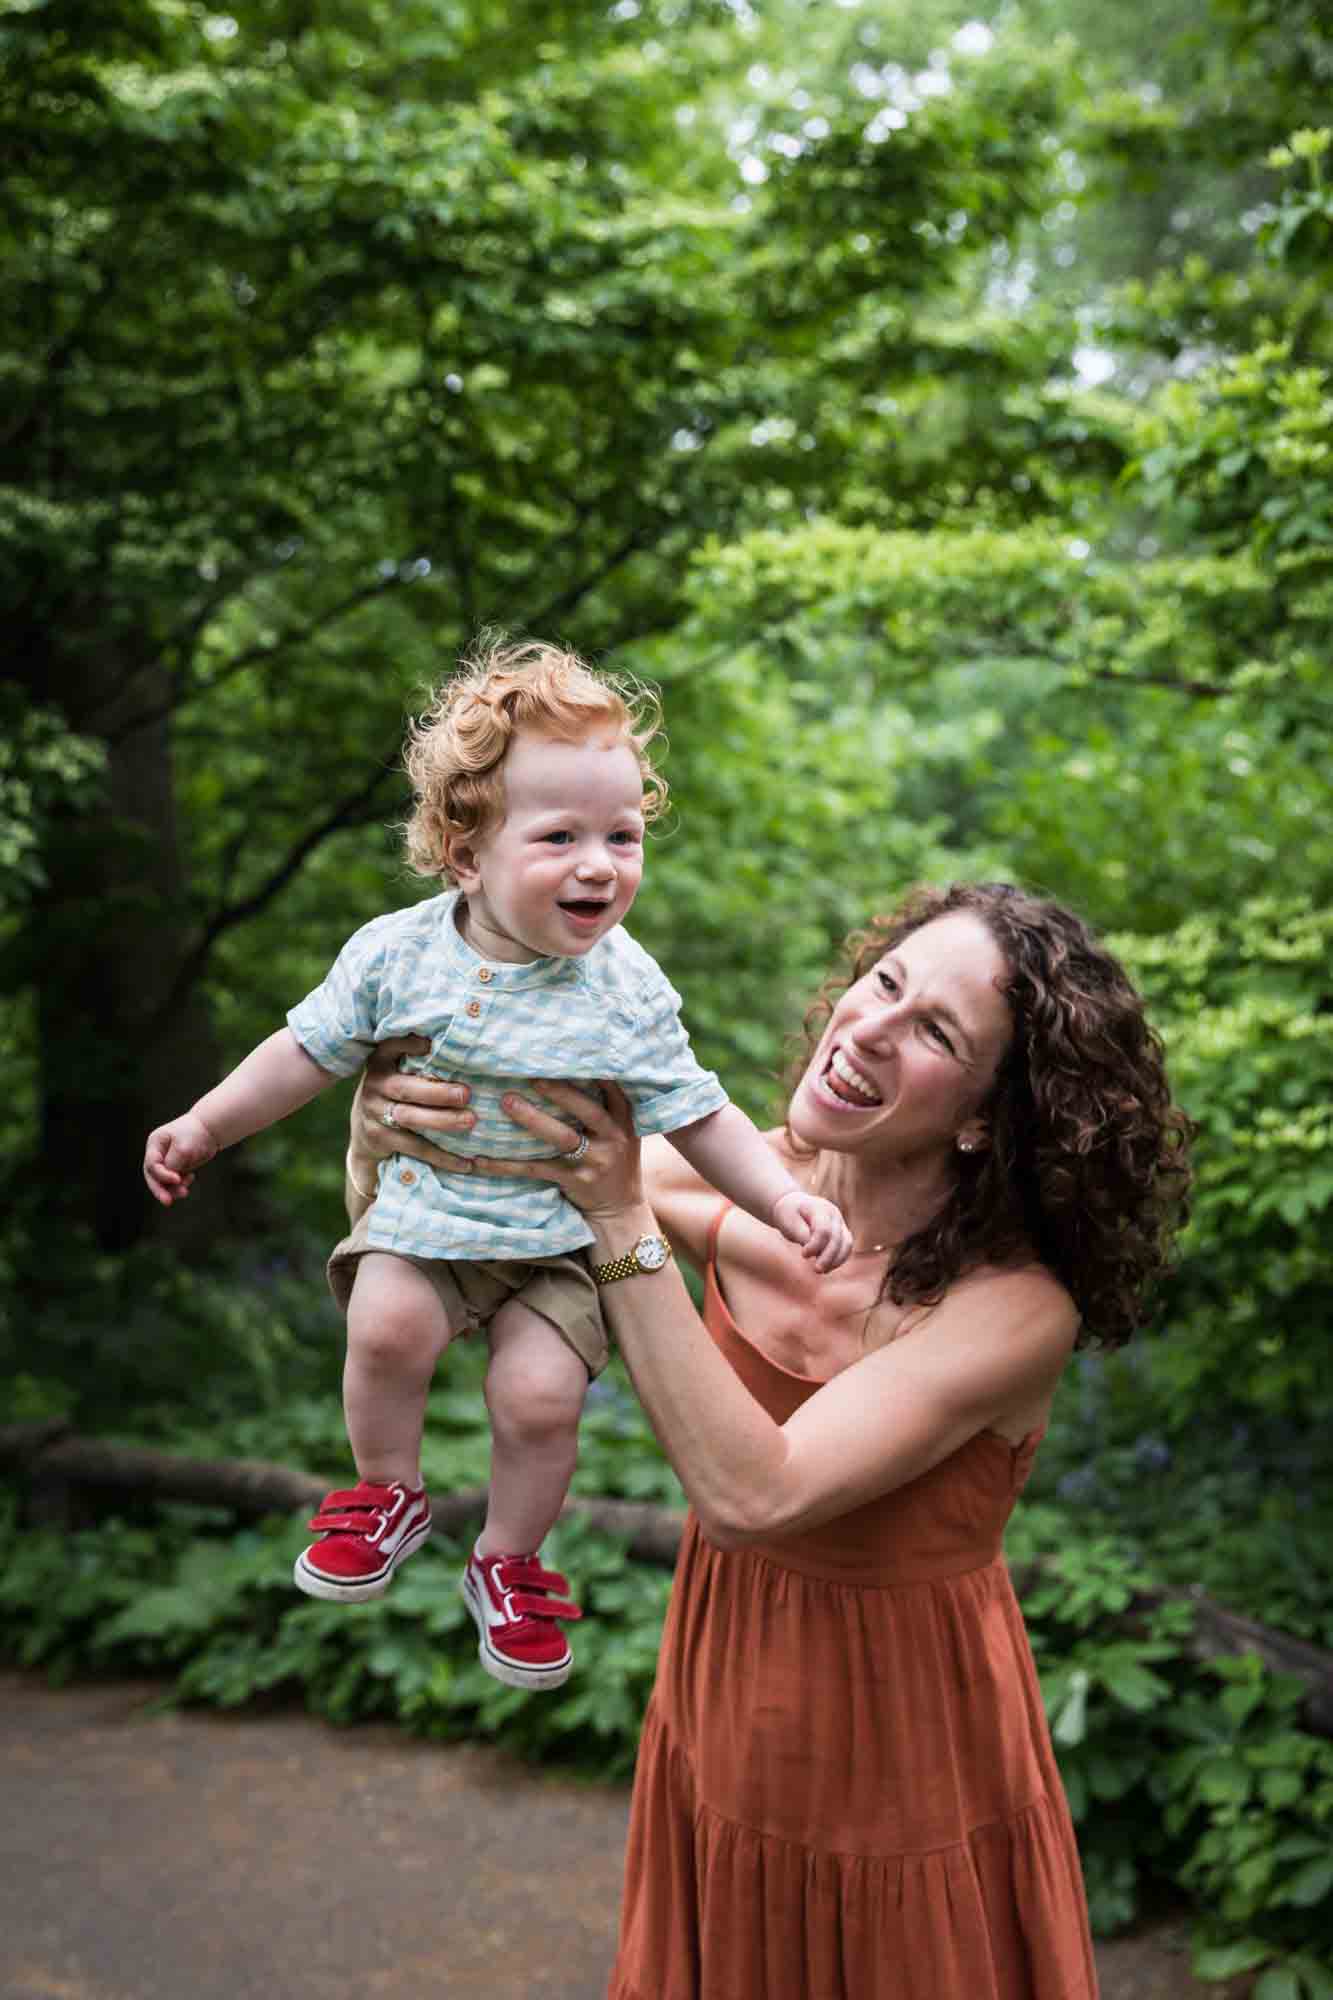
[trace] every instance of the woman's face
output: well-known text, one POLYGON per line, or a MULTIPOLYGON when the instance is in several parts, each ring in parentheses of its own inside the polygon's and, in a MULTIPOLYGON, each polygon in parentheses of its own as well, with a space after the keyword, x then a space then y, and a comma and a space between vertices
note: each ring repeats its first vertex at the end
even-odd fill
POLYGON ((929 921, 893 947, 840 998, 789 1106, 788 1125, 801 1142, 818 1148, 905 1160, 934 1153, 947 1157, 959 1143, 979 1149, 987 1142, 986 1122, 979 1112, 1014 1033, 1012 1015, 1001 989, 1009 971, 999 947, 980 918, 960 911, 929 921))

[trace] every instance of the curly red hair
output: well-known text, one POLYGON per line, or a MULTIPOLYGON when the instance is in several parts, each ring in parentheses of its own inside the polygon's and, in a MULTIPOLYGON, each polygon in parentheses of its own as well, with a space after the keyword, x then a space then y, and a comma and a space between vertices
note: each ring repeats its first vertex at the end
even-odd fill
POLYGON ((843 956, 805 1017, 799 1052, 786 1080, 790 1091, 803 1073, 839 995, 911 933, 943 916, 966 911, 985 925, 1005 959, 1009 974, 1002 988, 1014 1018, 1014 1036, 983 1107, 991 1135, 987 1149, 958 1155, 957 1183, 940 1212, 895 1250, 882 1292, 898 1303, 936 1304, 953 1280, 978 1265, 1034 1254, 1067 1287, 1083 1318, 1082 1339, 1120 1346, 1146 1320, 1146 1295, 1168 1267, 1171 1240, 1189 1215, 1191 1121, 1171 1100, 1162 1045, 1125 970, 1074 912, 1003 882, 914 888, 897 907, 848 939, 843 956))
POLYGON ((503 762, 515 732, 524 729, 575 742, 595 728, 611 728, 633 749, 644 781, 643 818, 649 823, 665 809, 668 785, 652 764, 647 747, 661 728, 660 706, 653 691, 628 677, 596 672, 569 650, 540 640, 513 640, 488 632, 433 695, 427 711, 411 724, 403 762, 414 793, 414 807, 403 829, 409 866, 418 874, 453 879, 448 857, 453 843, 471 841, 501 820, 505 810, 503 762))

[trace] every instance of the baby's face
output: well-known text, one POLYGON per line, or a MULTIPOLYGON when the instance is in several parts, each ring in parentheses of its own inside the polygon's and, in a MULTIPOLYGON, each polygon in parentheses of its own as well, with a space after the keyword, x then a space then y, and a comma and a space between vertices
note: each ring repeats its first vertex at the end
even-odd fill
POLYGON ((622 920, 636 895, 643 869, 643 784, 634 750, 622 736, 603 728, 574 743, 519 730, 508 749, 503 765, 506 811, 503 821, 453 857, 451 866, 467 905, 462 927, 470 945, 483 956, 506 962, 527 962, 546 956, 580 957, 622 920))

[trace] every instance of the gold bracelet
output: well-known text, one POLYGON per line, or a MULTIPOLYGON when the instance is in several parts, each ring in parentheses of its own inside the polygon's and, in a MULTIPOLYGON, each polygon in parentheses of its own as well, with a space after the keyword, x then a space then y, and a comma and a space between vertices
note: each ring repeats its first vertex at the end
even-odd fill
POLYGON ((357 1181, 352 1170, 351 1159, 351 1152, 349 1148, 345 1157, 345 1171, 347 1178, 357 1195, 364 1200, 373 1202, 377 1197, 378 1188, 368 1191, 361 1187, 357 1181))

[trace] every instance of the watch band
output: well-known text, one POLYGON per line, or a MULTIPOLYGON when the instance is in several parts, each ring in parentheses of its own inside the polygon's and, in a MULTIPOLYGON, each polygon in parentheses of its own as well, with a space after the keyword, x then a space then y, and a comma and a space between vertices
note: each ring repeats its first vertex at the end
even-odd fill
POLYGON ((663 1268, 671 1256, 670 1248, 663 1237, 649 1234, 641 1237, 627 1254, 606 1263, 591 1266, 591 1276, 599 1286, 640 1274, 649 1274, 663 1268))
POLYGON ((627 1278, 640 1272, 641 1268, 636 1253, 632 1251, 626 1255, 607 1263, 590 1267, 594 1282, 604 1284, 627 1278))

